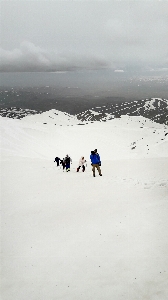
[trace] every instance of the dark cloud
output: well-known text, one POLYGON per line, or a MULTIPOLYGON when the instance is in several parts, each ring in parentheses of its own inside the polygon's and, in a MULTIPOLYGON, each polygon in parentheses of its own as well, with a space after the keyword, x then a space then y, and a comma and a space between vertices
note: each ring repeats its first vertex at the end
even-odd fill
POLYGON ((107 61, 96 55, 94 56, 80 55, 79 53, 76 55, 68 53, 69 54, 59 53, 53 53, 36 46, 30 42, 25 41, 20 45, 19 49, 15 49, 10 51, 0 49, 1 58, 0 67, 0 71, 56 71, 60 71, 80 69, 97 69, 111 67, 107 61))
POLYGON ((168 1, 84 1, 13 1, 2 1, 1 28, 2 35, 1 40, 1 50, 0 71, 52 71, 82 69, 87 69, 112 68, 116 69, 133 68, 168 68, 168 41, 167 37, 168 27, 168 1))

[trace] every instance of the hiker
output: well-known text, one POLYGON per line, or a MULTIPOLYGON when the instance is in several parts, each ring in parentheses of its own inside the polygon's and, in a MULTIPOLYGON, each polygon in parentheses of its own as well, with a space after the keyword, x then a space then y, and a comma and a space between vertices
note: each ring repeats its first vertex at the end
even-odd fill
POLYGON ((58 167, 59 165, 59 161, 60 161, 62 160, 58 157, 55 157, 54 163, 55 161, 57 164, 58 167))
POLYGON ((84 173, 85 169, 85 165, 86 161, 84 157, 82 156, 79 161, 79 165, 77 169, 77 171, 78 173, 81 167, 82 167, 82 170, 84 173))
POLYGON ((61 161, 60 159, 60 164, 61 164, 63 168, 63 172, 64 171, 66 163, 65 165, 65 161, 64 157, 61 161))
POLYGON ((97 154, 98 154, 97 149, 96 149, 93 151, 97 154))
POLYGON ((69 172, 70 170, 70 163, 72 163, 72 160, 68 154, 67 154, 64 160, 65 162, 66 168, 66 172, 69 172))
POLYGON ((96 148, 93 152, 92 150, 91 153, 90 157, 92 168, 93 173, 93 177, 95 177, 95 168, 97 168, 99 175, 102 176, 100 166, 101 166, 101 162, 99 154, 98 155, 97 150, 96 148), (94 151, 96 150, 96 152, 94 151))

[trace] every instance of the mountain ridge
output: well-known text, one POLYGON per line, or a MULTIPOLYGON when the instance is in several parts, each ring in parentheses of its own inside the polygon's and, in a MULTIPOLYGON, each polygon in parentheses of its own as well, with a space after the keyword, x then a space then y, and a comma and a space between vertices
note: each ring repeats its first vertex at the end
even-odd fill
MULTIPOLYGON (((71 116, 75 116, 80 122, 84 122, 91 121, 89 122, 105 121, 110 120, 115 118, 119 118, 124 115, 135 116, 141 116, 149 119, 154 122, 167 125, 168 123, 168 100, 161 98, 148 98, 140 100, 127 101, 115 103, 108 102, 108 96, 107 99, 107 103, 102 105, 92 107, 81 112, 76 114, 68 114, 68 108, 63 111, 62 112, 71 116)), ((4 117, 16 119, 21 119, 31 115, 42 114, 43 111, 34 109, 14 107, 0 107, 0 116, 4 117)), ((47 110, 51 111, 52 109, 47 110)))

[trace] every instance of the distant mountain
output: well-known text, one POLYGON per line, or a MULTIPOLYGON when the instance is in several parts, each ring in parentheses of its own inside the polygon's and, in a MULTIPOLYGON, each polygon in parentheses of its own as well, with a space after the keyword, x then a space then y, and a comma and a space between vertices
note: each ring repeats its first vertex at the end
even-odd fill
POLYGON ((0 115, 3 117, 11 118, 16 119, 21 119, 29 115, 35 115, 43 112, 41 111, 33 110, 29 109, 25 109, 14 107, 9 107, 5 108, 0 108, 0 115))
POLYGON ((140 100, 136 101, 124 102, 116 104, 111 104, 104 106, 95 107, 84 112, 77 114, 77 118, 82 121, 105 121, 110 119, 117 118, 121 117, 123 115, 138 116, 142 116, 160 124, 168 124, 168 100, 159 98, 149 98, 151 99, 140 100))
MULTIPOLYGON (((77 119, 82 122, 87 121, 93 122, 98 121, 104 121, 116 118, 120 118, 122 115, 137 116, 142 116, 151 120, 157 123, 168 125, 168 100, 160 98, 151 98, 147 99, 139 100, 130 101, 130 102, 126 101, 112 104, 110 100, 108 104, 108 98, 105 105, 96 106, 76 114, 77 119)), ((13 107, 6 107, 8 108, 2 107, 4 108, 0 108, 0 116, 5 117, 16 119, 21 119, 29 115, 41 114, 43 112, 39 110, 35 110, 13 107)))

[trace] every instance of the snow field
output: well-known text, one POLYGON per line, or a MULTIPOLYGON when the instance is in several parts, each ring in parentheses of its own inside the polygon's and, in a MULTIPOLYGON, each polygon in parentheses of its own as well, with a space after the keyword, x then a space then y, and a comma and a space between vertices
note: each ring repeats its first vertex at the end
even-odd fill
POLYGON ((2 136, 1 143, 1 184, 2 276, 2 300, 41 300, 45 299, 54 300, 78 300, 95 299, 100 300, 119 299, 133 300, 138 299, 167 300, 168 292, 167 286, 168 270, 167 252, 168 248, 167 233, 167 207, 168 177, 167 140, 164 134, 166 129, 150 123, 142 132, 137 118, 110 121, 105 123, 98 123, 71 127, 63 126, 56 129, 52 124, 30 123, 24 121, 1 119, 2 136), (101 167, 103 176, 93 178, 89 159, 90 149, 98 148, 102 161, 101 167), (64 155, 68 153, 72 156, 73 162, 69 173, 63 172, 53 161, 56 155, 64 155), (77 173, 78 160, 83 154, 88 161, 86 171, 77 173), (141 145, 138 141, 135 150, 131 150, 130 144, 143 137, 141 145), (146 152, 146 140, 151 151, 146 152))

